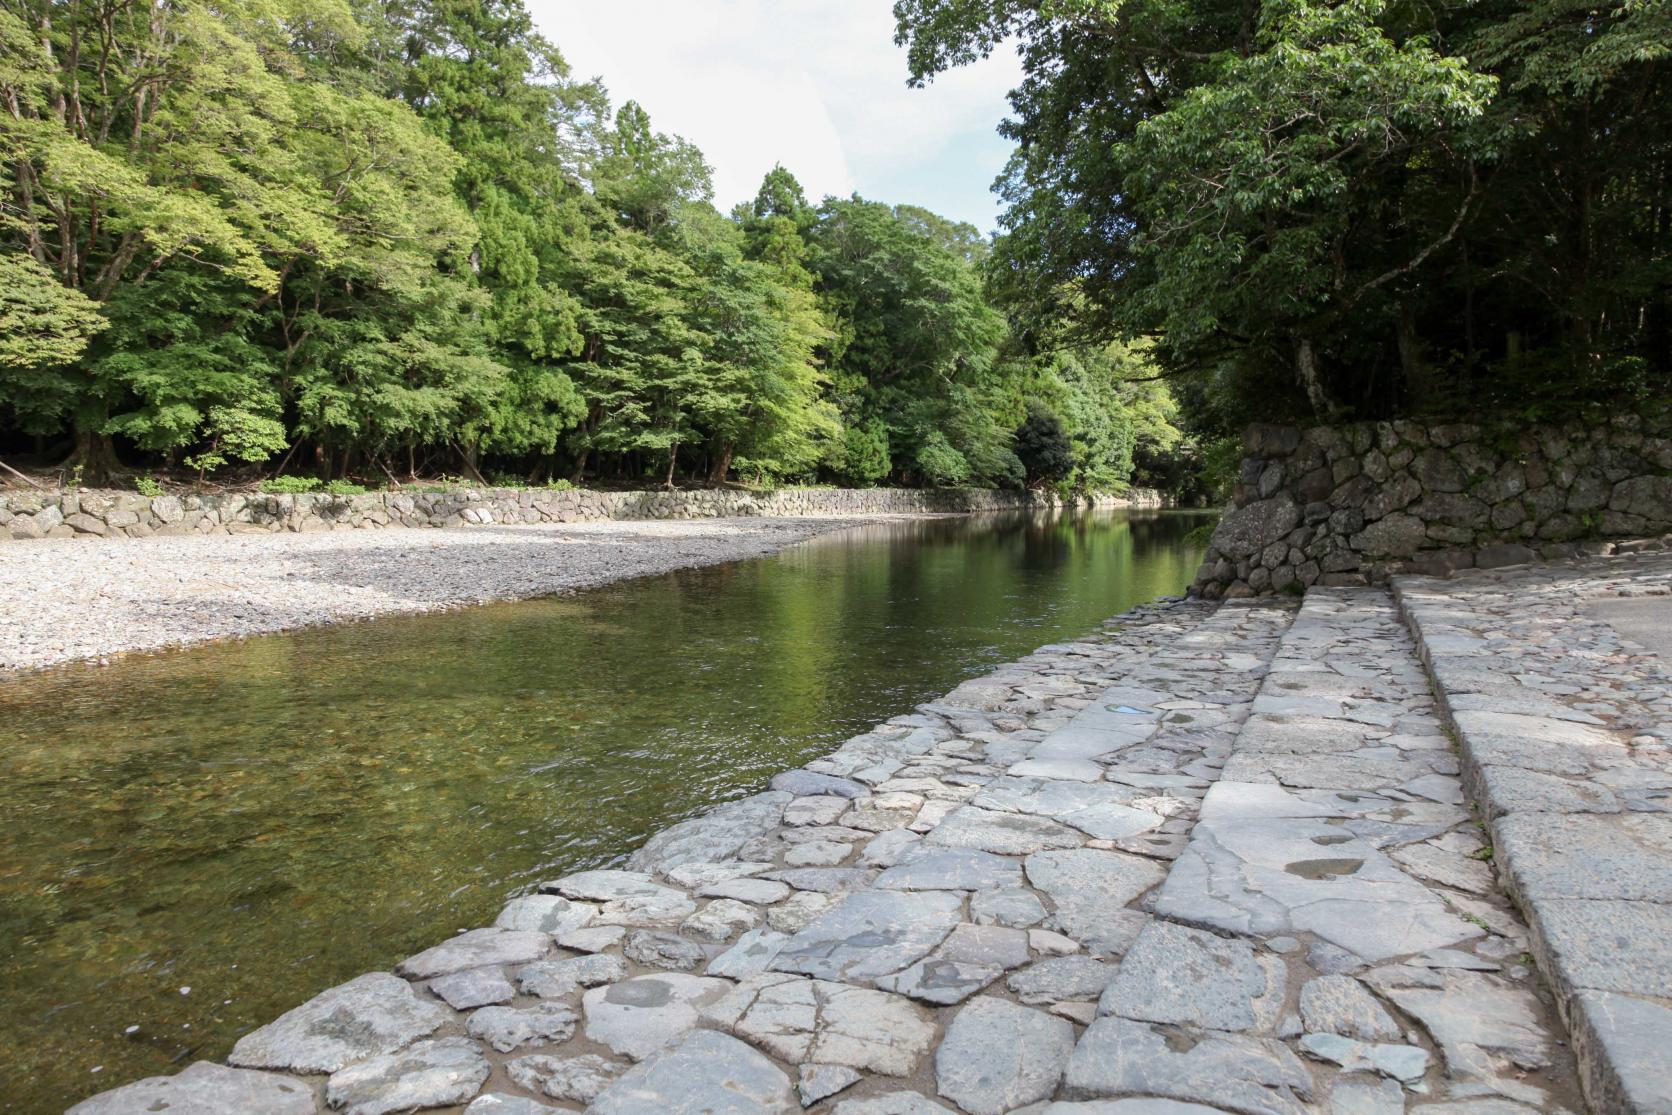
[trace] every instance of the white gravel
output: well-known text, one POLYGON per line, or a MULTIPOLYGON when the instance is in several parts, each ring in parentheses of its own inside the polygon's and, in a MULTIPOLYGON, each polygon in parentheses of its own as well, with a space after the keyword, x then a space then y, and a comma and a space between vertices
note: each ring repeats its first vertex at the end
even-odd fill
POLYGON ((451 530, 405 529, 86 541, 71 539, 0 543, 0 672, 43 667, 57 663, 393 613, 420 612, 479 602, 544 595, 682 568, 766 555, 810 537, 891 516, 868 518, 748 518, 669 521, 598 522, 563 526, 482 526, 451 530))

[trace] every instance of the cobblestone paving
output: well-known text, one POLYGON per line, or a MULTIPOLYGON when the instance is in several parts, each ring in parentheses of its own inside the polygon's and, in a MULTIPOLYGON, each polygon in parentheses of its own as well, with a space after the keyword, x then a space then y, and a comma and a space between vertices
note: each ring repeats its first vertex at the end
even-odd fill
POLYGON ((204 1063, 91 1098, 74 1115, 240 1111, 276 1115, 336 1110, 365 1115, 429 1108, 507 1115, 582 1108, 607 1115, 762 1115, 811 1109, 836 1115, 1210 1115, 1214 1112, 1475 1115, 1580 1109, 1559 1025, 1523 959, 1528 934, 1496 885, 1413 649, 1385 592, 1315 590, 1301 608, 1274 600, 1156 605, 1119 617, 1093 638, 1044 648, 772 781, 771 789, 663 831, 620 870, 579 871, 509 903, 497 922, 326 992, 239 1041, 226 1067, 204 1063))
POLYGON ((1621 615, 1621 601, 1640 600, 1642 616, 1668 613, 1663 598, 1672 587, 1672 555, 1642 554, 1471 574, 1448 582, 1408 577, 1395 585, 1460 743, 1466 782, 1490 826, 1498 865, 1532 927, 1532 946, 1574 1034, 1588 1096, 1596 1111, 1672 1113, 1672 705, 1672 662, 1625 638, 1599 616, 1621 615))

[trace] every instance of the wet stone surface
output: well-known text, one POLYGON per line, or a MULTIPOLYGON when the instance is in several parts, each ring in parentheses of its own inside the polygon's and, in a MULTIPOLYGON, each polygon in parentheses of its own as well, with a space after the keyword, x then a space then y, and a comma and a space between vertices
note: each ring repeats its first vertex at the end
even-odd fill
MULTIPOLYGON (((622 868, 577 872, 510 901, 494 927, 461 935, 382 973, 330 991, 239 1043, 239 1064, 283 1070, 245 1083, 293 1082, 301 1091, 267 1101, 275 1115, 342 1109, 371 1113, 439 1106, 510 1115, 546 1110, 622 1115, 682 1113, 881 1115, 1266 1115, 1581 1111, 1561 1024, 1521 958, 1535 940, 1500 888, 1416 652, 1385 591, 1315 590, 1301 606, 1285 601, 1174 602, 1139 608, 1084 639, 1049 646, 859 736, 765 790, 657 835, 622 868)), ((1554 939, 1578 942, 1613 915, 1601 908, 1571 913, 1554 939)))

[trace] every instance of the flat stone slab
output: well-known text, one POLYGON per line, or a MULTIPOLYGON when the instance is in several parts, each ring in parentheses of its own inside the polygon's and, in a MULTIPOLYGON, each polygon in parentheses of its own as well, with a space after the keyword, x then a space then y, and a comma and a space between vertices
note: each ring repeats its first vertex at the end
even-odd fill
POLYGON ((878 876, 873 885, 881 889, 914 890, 956 890, 989 891, 1020 886, 1023 881, 1021 865, 1014 860, 975 849, 926 847, 902 856, 901 861, 878 876))
POLYGON ((1186 922, 1209 925, 1243 935, 1272 935, 1308 931, 1370 962, 1445 946, 1479 937, 1482 930, 1450 912, 1433 892, 1408 875, 1376 848, 1340 827, 1309 819, 1203 820, 1198 823, 1184 853, 1180 855, 1155 901, 1156 912, 1186 922))
POLYGON ((771 790, 740 800, 724 804, 703 815, 670 827, 653 836, 630 860, 630 866, 642 870, 663 870, 683 864, 720 861, 732 857, 748 842, 771 831, 779 825, 785 807, 792 798, 790 792, 771 790))
POLYGON ((518 1087, 556 1099, 588 1105, 630 1066, 592 1053, 571 1057, 540 1055, 525 1056, 506 1062, 506 1073, 518 1087))
POLYGON ((580 1016, 575 1009, 562 1002, 543 1002, 527 1008, 491 1006, 472 1012, 467 1021, 467 1034, 502 1052, 509 1052, 522 1045, 532 1043, 544 1044, 566 1041, 574 1032, 580 1016))
POLYGON ((1550 1037, 1541 1020, 1537 998, 1529 991, 1487 975, 1464 971, 1422 971, 1402 967, 1368 974, 1399 1009, 1420 1021, 1443 1051, 1449 1071, 1456 1077, 1490 1080, 1499 1075, 1491 1057, 1501 1056, 1522 1069, 1547 1067, 1553 1058, 1550 1037))
POLYGON ((934 957, 966 963, 986 965, 1008 970, 1026 965, 1031 958, 1028 934, 1019 928, 967 923, 960 923, 935 952, 934 957))
POLYGON ((1315 977, 1301 987, 1299 1006, 1304 1027, 1310 1032, 1330 1033, 1370 1041, 1386 1041, 1400 1037, 1400 1029, 1384 1008, 1356 979, 1339 973, 1315 977))
POLYGON ((552 949, 552 940, 545 932, 484 928, 469 931, 406 959, 396 966, 398 973, 412 979, 429 979, 460 971, 496 965, 522 964, 540 959, 552 949))
POLYGON ((1511 814, 1494 822, 1495 843, 1516 891, 1535 905, 1548 898, 1635 900, 1672 903, 1672 814, 1573 815, 1511 814))
POLYGON ((1010 976, 1006 984, 1022 1003, 1033 1005, 1041 1005, 1064 1001, 1093 1001, 1101 996, 1116 972, 1114 966, 1084 955, 1046 958, 1010 976))
POLYGON ((1575 1035, 1585 1060, 1597 1064, 1603 1085, 1592 1099, 1598 1110, 1640 1112, 1646 1115, 1664 1115, 1672 1110, 1672 1008, 1635 997, 1594 991, 1582 991, 1574 997, 1575 1035))
POLYGON ((670 894, 680 895, 684 893, 655 882, 649 872, 600 869, 575 873, 542 885, 542 889, 568 898, 607 901, 631 897, 658 897, 670 894))
POLYGON ((871 792, 869 787, 852 780, 805 770, 794 770, 778 774, 771 779, 769 785, 772 790, 783 791, 798 797, 809 796, 837 796, 851 799, 866 796, 871 792))
POLYGON ((1175 1029, 1111 1016, 1096 1020, 1081 1037, 1068 1064, 1062 1092, 1070 1100, 1135 1094, 1157 1096, 1197 1103, 1245 1115, 1310 1115, 1311 1075, 1303 1064, 1282 1042, 1243 1035, 1182 1034, 1175 1029))
POLYGON ((1050 848, 1075 848, 1084 843, 1084 837, 1075 830, 1043 817, 1017 813, 1002 813, 965 805, 954 812, 924 838, 925 843, 946 847, 971 848, 1005 855, 1022 855, 1050 848))
POLYGON ((1154 861, 1129 854, 1088 849, 1041 852, 1028 857, 1024 864, 1028 881, 1051 899, 1056 908, 1045 924, 1081 942, 1094 955, 1110 955, 1124 949, 1131 939, 1122 927, 1127 905, 1166 877, 1167 872, 1154 861))
POLYGON ((641 976, 587 991, 583 998, 586 1037, 634 1060, 642 1060, 676 1042, 699 1024, 702 1009, 721 999, 733 986, 725 980, 674 973, 641 976))
POLYGON ((479 1007, 508 1002, 515 997, 516 990, 498 967, 465 970, 430 981, 429 989, 456 1010, 469 1010, 479 1007))
POLYGON ((745 980, 736 989, 703 1010, 704 1019, 790 1063, 816 1063, 893 1076, 911 1075, 933 1042, 936 1028, 933 1016, 898 995, 819 980, 772 973, 745 980))
POLYGON ((939 1005, 951 1005, 961 1002, 980 991, 1003 975, 1004 969, 998 966, 931 957, 914 964, 900 972, 876 978, 876 985, 885 990, 897 992, 914 999, 939 1005))
POLYGON ((732 947, 709 961, 706 970, 707 975, 736 979, 742 979, 764 972, 791 937, 787 934, 762 926, 744 933, 732 947))
POLYGON ((915 892, 872 890, 850 894, 792 936, 771 963, 771 969, 848 982, 868 980, 900 970, 922 958, 941 943, 959 921, 962 902, 956 895, 938 891, 915 892))
POLYGON ((1099 1003, 1099 1012, 1144 1021, 1192 1025, 1220 1031, 1268 1030, 1284 1006, 1285 966, 1274 955, 1257 955, 1247 941, 1226 939, 1207 932, 1162 921, 1151 921, 1126 953, 1099 1003))
POLYGON ((1052 818, 1059 818, 1101 805, 1126 803, 1138 794, 1132 788, 1106 783, 1092 783, 1006 776, 988 783, 970 800, 973 806, 993 811, 1031 814, 1052 818))
POLYGON ((985 995, 958 1010, 935 1054, 937 1092, 973 1115, 998 1115, 1051 1097, 1074 1049, 1074 1029, 1066 1020, 985 995))
POLYGON ((100 1094, 72 1106, 65 1115, 135 1115, 152 1112, 165 1112, 169 1115, 225 1115, 233 1111, 245 1115, 315 1115, 313 1089, 295 1078, 268 1072, 232 1068, 201 1060, 172 1076, 149 1077, 100 1094))
POLYGON ((697 896, 730 899, 758 905, 770 905, 780 901, 791 893, 790 885, 779 881, 744 877, 718 881, 704 885, 697 890, 697 896))
POLYGON ((330 1107, 343 1109, 346 1115, 390 1115, 425 1108, 463 1104, 475 1097, 490 1074, 490 1067, 478 1043, 458 1036, 420 1042, 397 1053, 387 1054, 351 1065, 333 1074, 326 1083, 326 1100, 330 1107))
POLYGON ((495 922, 496 927, 508 930, 536 931, 554 936, 583 928, 592 922, 597 912, 596 907, 586 903, 573 902, 558 895, 548 894, 535 894, 514 899, 507 904, 495 922))
POLYGON ((463 1115, 545 1115, 557 1109, 532 1099, 495 1093, 478 1096, 464 1110, 463 1115))
POLYGON ((350 1064, 398 1049, 437 1030, 453 1016, 438 1002, 421 999, 408 982, 388 973, 369 973, 324 992, 238 1040, 227 1060, 233 1064, 248 1067, 285 1069, 305 1073, 332 1073, 350 1064))
POLYGON ((599 953, 562 960, 539 961, 520 968, 516 973, 517 984, 524 993, 544 998, 556 999, 565 997, 580 989, 594 987, 624 979, 628 972, 627 966, 620 956, 599 953))
POLYGON ((1562 982, 1572 987, 1672 999, 1672 906, 1649 902, 1548 899, 1537 904, 1536 915, 1544 952, 1562 982))
POLYGON ((628 1071, 606 1089, 588 1108, 590 1115, 788 1115, 801 1109, 788 1076, 768 1059, 735 1038, 707 1030, 691 1033, 680 1043, 628 1071))

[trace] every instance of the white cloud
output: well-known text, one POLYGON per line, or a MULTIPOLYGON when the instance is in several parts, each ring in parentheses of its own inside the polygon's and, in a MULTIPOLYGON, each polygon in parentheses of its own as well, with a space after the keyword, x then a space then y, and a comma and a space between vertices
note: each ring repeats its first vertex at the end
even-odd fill
POLYGON ((1007 55, 942 76, 926 90, 907 89, 904 52, 892 44, 893 20, 887 0, 532 0, 529 4, 540 30, 557 44, 579 76, 601 76, 617 104, 631 98, 646 106, 657 129, 681 135, 698 145, 715 167, 716 203, 723 209, 754 194, 763 175, 779 161, 797 175, 811 197, 873 192, 886 182, 896 194, 882 200, 942 204, 946 213, 991 228, 993 209, 984 191, 996 170, 992 144, 956 143, 961 139, 989 136, 1006 109, 1004 94, 1020 79, 1017 62, 1007 55))

